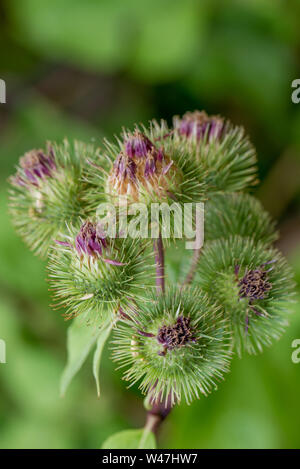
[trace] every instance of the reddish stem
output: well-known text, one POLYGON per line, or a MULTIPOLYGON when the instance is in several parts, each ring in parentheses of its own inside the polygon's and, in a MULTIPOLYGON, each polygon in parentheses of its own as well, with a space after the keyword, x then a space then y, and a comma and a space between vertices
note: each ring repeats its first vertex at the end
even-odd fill
POLYGON ((155 239, 153 244, 154 246, 155 259, 156 265, 156 285, 158 293, 166 291, 165 290, 165 283, 164 262, 164 254, 163 243, 161 235, 159 232, 159 236, 156 241, 155 239))
POLYGON ((163 402, 159 402, 159 397, 158 399, 153 405, 152 403, 152 407, 147 413, 147 415, 145 427, 156 435, 161 424, 163 422, 170 412, 172 410, 171 399, 170 400, 169 398, 167 403, 163 402))
MULTIPOLYGON (((156 434, 160 425, 170 412, 172 407, 171 403, 171 399, 167 399, 167 403, 163 402, 160 402, 160 395, 154 403, 153 402, 151 409, 147 413, 147 415, 145 427, 151 431, 156 434)), ((164 260, 164 251, 162 238, 160 233, 158 238, 153 242, 155 256, 156 268, 156 285, 158 293, 164 293, 165 289, 165 283, 164 260)))
POLYGON ((184 285, 189 285, 192 281, 196 272, 197 267, 201 252, 201 248, 199 249, 195 249, 192 257, 190 269, 184 283, 184 285))

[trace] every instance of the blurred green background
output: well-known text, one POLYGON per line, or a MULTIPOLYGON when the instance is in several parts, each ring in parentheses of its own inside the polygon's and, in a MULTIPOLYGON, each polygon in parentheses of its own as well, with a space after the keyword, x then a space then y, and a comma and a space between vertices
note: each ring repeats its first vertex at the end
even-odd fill
MULTIPOLYGON (((291 81, 300 77, 300 2, 296 0, 89 0, 9 0, 0 2, 0 77, 7 83, 7 103, 0 105, 0 336, 7 343, 7 364, 0 364, 0 448, 98 448, 113 431, 143 426, 144 412, 137 390, 126 390, 119 373, 114 373, 107 349, 102 367, 102 397, 98 401, 90 367, 87 363, 72 384, 65 398, 60 400, 58 392, 59 377, 66 360, 65 343, 66 324, 60 314, 51 310, 43 263, 34 257, 15 234, 7 213, 7 179, 20 155, 32 147, 39 148, 46 139, 60 139, 66 136, 99 142, 103 135, 111 136, 125 126, 155 117, 170 120, 172 115, 203 108, 212 113, 220 113, 245 126, 258 150, 261 183, 255 192, 266 208, 278 219, 282 237, 278 245, 288 257, 300 281, 300 106, 291 102, 291 81)), ((300 448, 300 366, 291 362, 291 342, 300 336, 300 306, 295 305, 290 327, 280 342, 260 356, 234 360, 231 373, 216 393, 189 406, 183 405, 173 411, 162 429, 158 446, 167 448, 300 448)))

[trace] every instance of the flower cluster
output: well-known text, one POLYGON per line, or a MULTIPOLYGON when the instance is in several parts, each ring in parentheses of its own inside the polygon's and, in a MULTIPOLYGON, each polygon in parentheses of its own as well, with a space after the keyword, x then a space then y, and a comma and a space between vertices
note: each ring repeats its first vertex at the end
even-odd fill
MULTIPOLYGON (((283 255, 271 245, 278 237, 274 223, 258 201, 251 195, 241 192, 257 183, 256 152, 243 129, 216 115, 209 116, 205 111, 194 111, 175 118, 171 127, 164 122, 152 121, 149 127, 136 126, 133 132, 124 130, 116 142, 105 141, 101 148, 77 142, 50 143, 45 150, 32 150, 21 157, 15 174, 10 180, 12 185, 10 209, 16 229, 34 252, 49 259, 48 272, 56 307, 65 307, 67 318, 81 318, 88 324, 93 323, 97 339, 85 330, 82 335, 76 319, 70 324, 76 328, 75 340, 68 342, 70 354, 74 357, 83 343, 83 352, 74 368, 65 372, 68 382, 97 340, 93 369, 95 377, 104 343, 114 328, 112 341, 113 357, 124 370, 124 379, 131 385, 138 383, 142 392, 147 394, 155 405, 178 403, 184 399, 188 402, 212 391, 228 370, 232 353, 256 353, 280 337, 287 325, 288 306, 293 293, 292 274, 283 255), (175 202, 181 210, 185 203, 193 204, 205 201, 205 236, 203 249, 194 252, 190 266, 188 254, 174 235, 177 221, 169 228, 171 241, 165 257, 164 224, 163 215, 156 221, 148 220, 158 228, 158 239, 152 243, 142 237, 126 237, 121 230, 108 238, 98 204, 111 203, 108 219, 114 217, 119 228, 124 206, 143 203, 148 210, 152 203, 164 203, 168 208, 175 202)), ((188 221, 192 229, 196 225, 193 214, 188 221)))

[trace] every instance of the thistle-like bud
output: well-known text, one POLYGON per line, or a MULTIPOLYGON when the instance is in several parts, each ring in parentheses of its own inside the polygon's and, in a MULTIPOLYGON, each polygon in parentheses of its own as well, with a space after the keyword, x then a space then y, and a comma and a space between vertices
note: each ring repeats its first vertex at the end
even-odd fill
POLYGON ((18 186, 28 186, 32 185, 38 187, 43 179, 54 176, 56 168, 57 170, 53 150, 53 149, 49 144, 48 148, 48 152, 44 153, 43 150, 32 150, 20 158, 20 167, 15 176, 10 179, 12 184, 18 186))
POLYGON ((65 141, 61 145, 49 143, 46 151, 40 150, 32 150, 21 157, 15 176, 9 178, 12 185, 10 209, 14 224, 18 232, 33 251, 41 256, 45 257, 51 244, 61 231, 65 230, 66 223, 76 223, 79 217, 85 217, 92 212, 85 200, 86 195, 91 188, 91 184, 85 182, 85 168, 87 159, 93 160, 98 154, 92 145, 86 145, 80 142, 76 142, 72 145, 65 141))
POLYGON ((282 255, 275 249, 266 247, 265 243, 256 242, 252 239, 235 236, 226 240, 222 239, 206 243, 201 254, 201 262, 199 262, 197 283, 223 307, 225 316, 230 319, 235 348, 239 355, 244 351, 255 353, 262 350, 263 346, 271 345, 274 340, 279 338, 287 325, 287 318, 288 308, 293 292, 294 284, 291 271, 282 255))
POLYGON ((116 239, 106 238, 99 222, 87 220, 82 225, 79 231, 74 228, 69 228, 69 233, 57 240, 49 256, 49 263, 48 268, 50 281, 57 306, 67 307, 66 317, 71 318, 81 314, 89 321, 101 319, 113 313, 117 314, 130 305, 134 298, 138 298, 147 281, 151 278, 151 268, 147 264, 147 256, 142 256, 142 248, 132 240, 126 239, 116 239))
POLYGON ((173 160, 165 153, 162 147, 158 148, 153 144, 149 138, 138 130, 131 134, 126 134, 124 141, 123 148, 116 158, 114 162, 108 178, 107 187, 108 193, 118 202, 123 199, 127 202, 147 201, 147 199, 167 199, 169 192, 176 192, 176 180, 178 180, 180 173, 176 167, 173 160))
POLYGON ((208 301, 207 297, 198 289, 188 288, 180 290, 172 288, 163 295, 150 294, 148 301, 139 303, 136 307, 136 318, 118 325, 113 342, 114 358, 127 368, 124 374, 124 379, 132 383, 140 382, 140 389, 145 393, 150 393, 153 400, 179 402, 183 397, 188 403, 195 398, 199 398, 201 394, 207 395, 228 369, 230 354, 228 336, 226 330, 226 321, 220 318, 219 309, 208 301))
POLYGON ((107 242, 105 236, 101 227, 100 223, 93 223, 88 220, 81 226, 80 231, 76 237, 75 244, 76 249, 80 257, 84 256, 85 253, 92 257, 96 257, 103 254, 103 250, 107 247, 107 242))
POLYGON ((213 192, 218 191, 239 191, 249 186, 252 186, 257 183, 256 152, 245 133, 242 127, 235 126, 220 116, 208 116, 205 111, 196 111, 192 112, 187 112, 182 118, 175 116, 173 120, 173 132, 169 132, 170 139, 175 147, 180 149, 180 151, 191 154, 197 163, 202 165, 207 172, 207 177, 208 189, 213 192))
POLYGON ((224 119, 219 116, 208 116, 205 111, 186 112, 180 120, 177 116, 174 119, 174 126, 176 131, 182 136, 189 138, 193 138, 198 141, 205 138, 209 141, 215 140, 220 138, 222 134, 224 127, 224 119))
POLYGON ((264 210, 260 202, 254 197, 248 194, 242 193, 219 193, 210 195, 209 199, 205 204, 205 232, 204 239, 207 241, 222 238, 228 238, 233 235, 238 235, 242 237, 250 237, 255 241, 262 241, 267 244, 271 244, 278 239, 278 233, 275 229, 275 224, 268 213, 264 210))
MULTIPOLYGON (((90 166, 88 180, 93 187, 98 186, 98 190, 90 191, 89 205, 96 207, 103 203, 103 191, 105 198, 105 202, 113 203, 117 207, 137 202, 145 204, 147 209, 146 215, 149 227, 158 226, 163 232, 163 207, 157 207, 162 211, 153 217, 151 203, 163 204, 172 210, 168 237, 173 238, 182 228, 182 221, 178 222, 175 215, 184 211, 183 203, 195 204, 203 201, 205 197, 207 174, 202 165, 197 163, 194 158, 185 152, 181 152, 165 134, 167 130, 164 123, 160 125, 153 121, 148 129, 143 127, 141 131, 138 127, 133 133, 128 131, 123 133, 122 140, 115 144, 106 141, 106 159, 111 163, 109 168, 105 165, 96 163, 90 166)), ((195 209, 191 219, 190 226, 192 226, 195 209)))

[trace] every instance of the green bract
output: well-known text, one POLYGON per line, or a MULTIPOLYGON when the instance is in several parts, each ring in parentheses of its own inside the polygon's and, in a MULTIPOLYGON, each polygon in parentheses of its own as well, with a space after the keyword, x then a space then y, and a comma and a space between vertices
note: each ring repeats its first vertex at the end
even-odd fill
POLYGON ((60 232, 65 230, 66 223, 78 223, 79 218, 88 216, 91 212, 90 208, 84 200, 87 192, 91 189, 90 185, 84 180, 86 160, 91 160, 96 157, 97 151, 94 147, 77 141, 70 143, 66 139, 62 144, 48 143, 47 150, 33 150, 25 154, 20 160, 15 176, 9 179, 12 184, 10 210, 16 230, 22 237, 31 250, 45 258, 49 248, 60 232))
POLYGON ((292 273, 285 260, 278 250, 266 247, 264 243, 255 243, 252 239, 235 236, 226 240, 222 239, 206 243, 200 257, 196 282, 215 301, 223 307, 225 317, 230 319, 235 349, 240 356, 243 351, 254 353, 262 350, 263 346, 270 346, 275 339, 280 337, 288 323, 286 318, 294 284, 292 278, 292 273))
POLYGON ((201 394, 207 395, 211 390, 216 388, 216 384, 223 376, 224 372, 228 371, 228 364, 230 356, 228 334, 226 327, 226 321, 220 317, 220 309, 209 302, 207 296, 198 289, 194 288, 177 289, 172 288, 163 295, 150 294, 144 302, 137 303, 135 320, 126 323, 118 324, 113 341, 113 355, 114 359, 121 362, 121 366, 125 366, 124 379, 132 383, 139 382, 140 389, 145 393, 150 393, 152 400, 160 399, 162 401, 169 399, 173 402, 179 402, 183 397, 188 403, 195 398, 199 398, 201 394))

